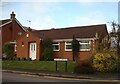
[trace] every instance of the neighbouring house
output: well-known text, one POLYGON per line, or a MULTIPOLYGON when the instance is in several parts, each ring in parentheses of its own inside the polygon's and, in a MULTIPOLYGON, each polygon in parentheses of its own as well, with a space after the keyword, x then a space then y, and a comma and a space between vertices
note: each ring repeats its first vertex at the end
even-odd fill
POLYGON ((110 43, 110 48, 112 51, 116 51, 118 45, 118 41, 120 33, 120 28, 118 28, 118 30, 114 32, 113 31, 109 33, 111 34, 109 34, 110 39, 111 43, 110 41, 111 45, 110 43), (119 35, 118 36, 118 34, 119 34, 119 35))
MULTIPOLYGON (((16 39, 24 33, 26 32, 26 30, 21 24, 15 17, 15 15, 13 11, 11 15, 10 13, 10 19, 0 20, 0 58, 2 58, 4 52, 3 51, 3 47, 6 42, 9 42, 13 44, 14 46, 16 42, 16 39)), ((16 49, 15 50, 16 52, 16 49)))
POLYGON ((89 57, 91 53, 91 52, 95 50, 95 45, 99 36, 104 39, 104 38, 108 37, 108 32, 106 26, 106 24, 102 24, 98 25, 82 26, 75 27, 61 28, 54 29, 54 28, 47 30, 37 30, 29 31, 25 33, 18 38, 16 42, 17 48, 17 57, 22 59, 23 58, 32 58, 32 60, 37 60, 42 59, 42 54, 41 56, 42 50, 41 43, 44 38, 51 38, 53 41, 53 57, 56 58, 68 58, 69 60, 73 60, 72 49, 71 41, 73 40, 73 36, 74 34, 77 40, 78 40, 80 44, 79 59, 79 60, 84 61, 86 61, 89 57))

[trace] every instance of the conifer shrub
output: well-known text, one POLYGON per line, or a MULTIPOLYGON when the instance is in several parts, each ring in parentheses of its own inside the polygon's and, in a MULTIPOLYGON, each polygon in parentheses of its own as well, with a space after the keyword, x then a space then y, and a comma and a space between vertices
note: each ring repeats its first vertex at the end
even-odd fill
POLYGON ((3 48, 4 54, 5 54, 7 59, 12 59, 14 56, 14 46, 8 42, 6 43, 5 44, 3 48))

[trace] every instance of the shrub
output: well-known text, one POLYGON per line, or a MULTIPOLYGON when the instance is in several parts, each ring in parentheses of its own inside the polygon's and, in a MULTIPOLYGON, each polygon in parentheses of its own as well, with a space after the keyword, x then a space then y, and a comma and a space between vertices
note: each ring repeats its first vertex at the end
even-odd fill
POLYGON ((20 61, 20 58, 16 58, 17 61, 20 61))
POLYGON ((117 62, 117 66, 115 70, 116 72, 120 73, 120 58, 118 58, 117 62))
POLYGON ((48 61, 52 60, 53 49, 49 47, 46 47, 44 50, 44 60, 48 61))
POLYGON ((39 60, 45 59, 43 60, 49 61, 53 59, 52 54, 53 56, 53 48, 52 43, 53 43, 52 39, 48 38, 44 38, 46 39, 43 39, 42 44, 41 42, 42 49, 41 49, 43 53, 42 54, 43 58, 42 58, 39 60))
POLYGON ((115 70, 117 66, 117 60, 118 60, 117 56, 113 55, 114 54, 104 53, 96 53, 98 54, 94 55, 93 62, 92 63, 94 64, 92 64, 95 70, 99 72, 111 72, 115 71, 115 70))
POLYGON ((24 57, 23 56, 22 61, 26 61, 26 58, 24 57))
POLYGON ((79 73, 86 74, 90 74, 94 73, 94 71, 90 63, 89 62, 85 63, 81 62, 76 62, 76 64, 74 70, 75 73, 79 73))
POLYGON ((9 43, 5 43, 4 47, 3 48, 4 54, 5 54, 7 59, 12 59, 14 55, 14 49, 13 45, 9 43))

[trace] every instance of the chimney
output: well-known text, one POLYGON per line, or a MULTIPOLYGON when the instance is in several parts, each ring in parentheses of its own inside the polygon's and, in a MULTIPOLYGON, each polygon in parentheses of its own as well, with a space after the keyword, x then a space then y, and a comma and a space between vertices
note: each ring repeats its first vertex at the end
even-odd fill
POLYGON ((96 39, 100 38, 98 36, 98 35, 97 31, 95 35, 96 39))
POLYGON ((13 11, 11 15, 10 13, 10 19, 13 20, 15 19, 15 15, 13 11))

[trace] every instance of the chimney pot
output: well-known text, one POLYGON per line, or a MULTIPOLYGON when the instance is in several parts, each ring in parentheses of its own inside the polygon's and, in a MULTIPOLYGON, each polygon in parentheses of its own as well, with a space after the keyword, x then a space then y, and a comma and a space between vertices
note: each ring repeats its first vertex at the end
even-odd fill
POLYGON ((10 18, 11 20, 15 19, 15 15, 13 11, 12 10, 12 14, 10 14, 10 18))

